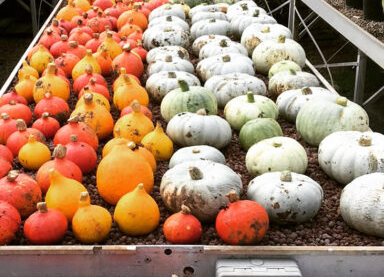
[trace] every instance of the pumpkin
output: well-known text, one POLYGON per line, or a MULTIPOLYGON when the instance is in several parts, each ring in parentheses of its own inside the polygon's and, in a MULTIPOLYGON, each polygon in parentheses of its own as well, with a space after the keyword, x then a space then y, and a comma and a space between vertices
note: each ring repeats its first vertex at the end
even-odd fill
POLYGON ((224 36, 228 35, 229 31, 230 24, 229 22, 225 20, 221 20, 212 18, 213 19, 205 19, 197 22, 192 25, 190 30, 191 34, 191 38, 194 40, 199 37, 201 36, 208 35, 224 35, 224 36))
MULTIPOLYGON (((138 26, 133 24, 127 23, 120 29, 119 28, 118 34, 120 35, 121 39, 120 45, 123 47, 128 42, 129 42, 129 40, 127 41, 127 38, 128 36, 136 31, 141 31, 142 33, 142 29, 138 26)), ((133 46, 132 44, 131 46, 133 46)))
POLYGON ((266 96, 267 92, 266 87, 263 81, 256 77, 247 74, 239 73, 229 73, 229 74, 214 76, 209 79, 205 82, 204 87, 213 93, 217 100, 219 108, 224 108, 227 103, 232 99, 238 96, 244 95, 251 91, 255 95, 259 95, 266 96))
POLYGON ((125 83, 117 88, 113 96, 113 100, 114 104, 117 109, 122 110, 128 106, 130 106, 135 100, 139 102, 141 104, 139 105, 147 106, 149 102, 149 98, 147 93, 145 89, 139 85, 134 82, 131 82, 131 80, 128 75, 124 74, 123 77, 125 83))
POLYGON ((0 201, 5 201, 14 206, 19 212, 21 217, 24 218, 28 216, 34 212, 36 208, 36 204, 41 201, 42 198, 41 191, 36 181, 27 175, 11 169, 6 177, 0 178, 0 201))
POLYGON ((74 3, 76 8, 80 8, 83 12, 86 12, 91 9, 91 6, 88 0, 74 0, 73 3, 74 3))
POLYGON ((189 31, 189 24, 179 17, 170 15, 165 15, 160 17, 155 18, 149 22, 148 27, 149 28, 153 27, 158 26, 161 24, 168 24, 168 26, 172 26, 176 25, 180 26, 183 30, 188 31, 189 31))
POLYGON ((153 131, 149 133, 144 136, 141 142, 143 146, 151 152, 156 160, 157 161, 163 161, 167 160, 172 156, 173 152, 173 144, 169 137, 165 134, 159 122, 157 122, 156 127, 153 131))
POLYGON ((43 113, 42 117, 38 119, 32 124, 32 128, 34 128, 41 131, 46 138, 53 138, 56 132, 60 129, 60 125, 58 121, 52 117, 51 118, 49 113, 45 112, 46 113, 43 113))
POLYGON ((88 49, 92 50, 93 53, 97 52, 98 47, 103 43, 103 40, 100 39, 100 34, 98 33, 94 33, 93 36, 93 38, 87 42, 86 41, 85 47, 88 49))
POLYGON ((99 74, 95 73, 93 73, 93 67, 90 65, 86 65, 85 69, 85 73, 77 78, 73 83, 73 89, 75 93, 79 93, 83 87, 87 85, 92 77, 96 79, 96 83, 102 85, 107 88, 109 86, 108 85, 103 76, 99 74))
POLYGON ((101 8, 103 11, 107 9, 107 8, 111 8, 113 6, 114 2, 115 1, 107 0, 96 0, 94 1, 93 2, 93 6, 95 6, 101 8))
POLYGON ((44 32, 40 38, 39 42, 38 43, 45 46, 48 49, 56 42, 60 41, 60 35, 55 32, 54 32, 49 28, 47 28, 45 32, 44 32))
POLYGON ((91 78, 86 86, 82 88, 78 95, 79 100, 85 93, 85 87, 88 87, 89 90, 94 93, 98 93, 105 97, 108 101, 110 97, 109 89, 104 86, 99 84, 98 85, 96 78, 91 78))
POLYGON ((152 11, 149 16, 148 20, 150 23, 153 19, 167 15, 165 16, 168 16, 169 15, 178 17, 185 21, 186 18, 185 13, 182 7, 179 6, 166 4, 167 5, 163 5, 153 10, 152 11))
POLYGON ((279 111, 279 115, 285 119, 289 121, 295 123, 297 115, 301 108, 309 101, 313 99, 324 99, 322 98, 336 99, 337 95, 336 95, 328 90, 320 87, 302 87, 304 88, 289 90, 285 91, 279 95, 276 101, 279 111))
POLYGON ((241 54, 247 56, 247 50, 240 43, 236 42, 228 41, 224 39, 223 40, 217 41, 213 41, 204 45, 200 50, 199 55, 199 59, 203 59, 222 54, 235 53, 241 54))
POLYGON ((57 33, 61 35, 67 35, 68 33, 68 31, 61 25, 66 25, 64 26, 67 27, 69 26, 69 22, 65 22, 65 21, 61 20, 61 23, 57 18, 53 18, 52 21, 52 22, 49 27, 52 30, 57 33))
POLYGON ((299 72, 292 70, 288 71, 283 71, 276 74, 269 80, 269 92, 272 97, 276 97, 285 91, 293 89, 299 89, 305 87, 313 87, 320 86, 319 82, 315 75, 307 72, 299 72))
POLYGON ((112 60, 116 57, 122 53, 122 49, 118 43, 113 39, 113 33, 109 31, 108 31, 106 37, 100 46, 99 46, 97 51, 100 52, 104 49, 105 49, 110 56, 112 60))
POLYGON ((187 161, 204 160, 212 161, 212 162, 224 164, 226 163, 224 155, 220 151, 213 147, 205 145, 197 145, 195 146, 185 147, 178 150, 173 154, 169 162, 168 168, 171 168, 179 164, 187 161))
POLYGON ((84 92, 82 96, 81 96, 76 104, 75 109, 79 108, 80 106, 85 105, 85 95, 87 94, 91 94, 93 98, 93 102, 98 105, 105 108, 109 113, 110 111, 110 104, 107 98, 102 95, 103 94, 96 93, 91 91, 88 86, 85 86, 82 91, 84 92))
POLYGON ((297 71, 302 71, 301 67, 296 63, 292 61, 288 60, 282 60, 284 61, 275 62, 277 63, 273 64, 268 73, 268 77, 269 79, 271 78, 276 74, 282 71, 292 71, 290 70, 297 71))
POLYGON ((11 162, 6 159, 2 157, 0 157, 0 178, 1 178, 7 175, 9 171, 13 169, 12 164, 12 162, 11 162))
POLYGON ((381 133, 369 132, 347 131, 339 131, 326 136, 321 142, 319 146, 318 155, 319 164, 326 174, 340 183, 345 185, 349 183, 359 176, 376 172, 384 172, 384 137, 381 133))
POLYGON ((39 74, 38 71, 31 66, 29 65, 27 61, 23 61, 22 63, 22 67, 21 68, 18 72, 18 77, 19 79, 23 79, 24 76, 29 75, 35 77, 36 79, 39 78, 39 74))
POLYGON ((82 30, 84 29, 81 28, 79 28, 74 32, 71 31, 71 33, 68 39, 70 40, 68 41, 75 41, 79 44, 81 45, 85 45, 88 41, 92 39, 92 36, 88 33, 82 30))
POLYGON ((87 22, 87 26, 91 28, 94 31, 92 32, 101 33, 107 29, 107 27, 112 28, 112 24, 103 14, 103 12, 99 11, 98 13, 97 11, 97 16, 89 19, 87 22))
POLYGON ((382 213, 380 213, 384 198, 382 196, 383 193, 384 173, 372 173, 366 175, 360 176, 343 188, 340 199, 340 210, 343 220, 351 227, 363 233, 379 237, 384 237, 384 229, 382 225, 383 219, 382 213))
POLYGON ((288 170, 301 174, 305 172, 308 164, 308 160, 306 152, 302 145, 292 138, 279 136, 281 137, 273 137, 259 142, 250 147, 246 155, 246 166, 248 171, 251 176, 257 176, 269 172, 288 170))
POLYGON ((221 41, 224 40, 228 42, 231 42, 231 40, 229 37, 222 35, 218 35, 210 34, 208 35, 204 35, 199 37, 195 39, 192 45, 192 50, 195 55, 198 55, 202 47, 207 44, 211 42, 221 41))
POLYGON ((237 38, 241 38, 242 35, 245 29, 249 26, 255 23, 264 24, 277 24, 277 22, 273 17, 266 14, 262 13, 261 14, 259 10, 255 10, 254 13, 248 16, 240 16, 233 18, 230 22, 230 33, 236 37, 237 38))
POLYGON ((68 222, 64 214, 58 210, 52 209, 48 209, 45 202, 38 202, 37 205, 37 211, 28 217, 24 224, 23 231, 24 231, 24 235, 28 240, 32 244, 44 245, 55 244, 60 242, 64 237, 68 228, 68 222))
POLYGON ((246 122, 241 128, 239 135, 239 139, 241 147, 247 150, 253 145, 258 142, 266 139, 279 136, 284 136, 280 126, 275 119, 271 118, 257 118, 246 122))
POLYGON ((37 170, 42 165, 46 162, 50 160, 51 154, 49 148, 43 143, 36 141, 35 135, 30 135, 27 143, 22 146, 19 151, 18 156, 19 161, 22 166, 26 169, 33 170, 37 170))
POLYGON ((23 119, 28 125, 32 120, 32 113, 28 106, 25 105, 20 103, 16 103, 15 101, 12 101, 8 103, 10 104, 6 104, 0 107, 0 114, 3 113, 7 113, 11 118, 16 119, 23 119))
POLYGON ((37 80, 36 78, 30 75, 27 74, 23 76, 23 79, 19 80, 19 82, 15 85, 15 89, 18 95, 19 95, 25 98, 28 102, 29 103, 33 102, 33 87, 37 80))
POLYGON ((162 71, 182 71, 187 72, 193 74, 194 72, 194 67, 192 63, 191 62, 184 59, 179 58, 168 55, 161 59, 157 59, 149 64, 148 63, 147 71, 149 76, 162 71))
POLYGON ((66 149, 67 149, 66 154, 66 159, 74 163, 81 169, 82 173, 87 173, 91 171, 96 167, 97 159, 97 155, 94 149, 89 145, 87 143, 78 141, 78 137, 74 134, 70 136, 70 142, 65 145, 66 149))
POLYGON ((253 5, 248 5, 248 3, 245 3, 238 6, 233 7, 231 5, 227 11, 227 16, 229 21, 231 21, 236 18, 239 17, 244 17, 251 16, 255 14, 255 12, 259 12, 259 14, 266 14, 266 11, 263 9, 253 5))
POLYGON ((140 80, 135 76, 131 74, 126 74, 126 69, 123 67, 121 67, 119 71, 119 75, 115 80, 112 86, 114 93, 118 87, 125 84, 124 75, 126 75, 129 77, 130 81, 136 82, 139 85, 141 85, 140 80))
POLYGON ((362 131, 360 132, 368 131, 369 127, 369 120, 366 111, 358 105, 348 100, 344 97, 338 97, 335 99, 317 99, 313 101, 310 101, 301 108, 296 118, 296 126, 297 130, 304 140, 311 145, 318 146, 325 137, 330 134, 337 131, 362 131))
POLYGON ((4 145, 1 145, 0 143, 0 158, 5 160, 11 163, 13 162, 13 156, 11 151, 4 145))
POLYGON ((70 77, 75 66, 80 60, 81 59, 77 56, 73 54, 70 54, 62 53, 60 57, 58 57, 55 61, 55 63, 58 69, 62 69, 65 73, 66 77, 70 77))
POLYGON ((247 95, 239 96, 229 101, 226 105, 224 111, 224 115, 226 119, 233 129, 240 130, 243 125, 248 121, 252 119, 259 118, 268 118, 277 119, 278 115, 278 109, 275 103, 267 97, 259 95, 253 95, 253 92, 248 92, 247 95))
POLYGON ((172 90, 165 96, 161 103, 161 115, 167 123, 173 117, 177 114, 184 112, 196 112, 201 109, 205 109, 207 114, 212 115, 217 114, 217 104, 215 96, 208 90, 203 87, 195 86, 189 87, 187 83, 183 80, 179 79, 178 81, 180 88, 172 90))
POLYGON ((187 206, 183 205, 181 207, 181 211, 172 215, 166 219, 163 228, 164 235, 166 239, 172 243, 179 244, 190 244, 195 243, 200 240, 202 233, 202 228, 201 224, 197 218, 190 214, 191 212, 187 206))
POLYGON ((132 52, 140 56, 143 63, 146 59, 147 52, 142 46, 142 42, 143 41, 139 40, 138 39, 136 47, 132 49, 132 52))
POLYGON ((119 72, 121 68, 125 68, 126 72, 126 73, 131 74, 139 78, 142 76, 144 70, 144 66, 142 62, 140 57, 136 54, 131 52, 131 48, 129 44, 128 44, 123 47, 123 52, 114 58, 112 64, 112 68, 114 72, 119 72))
POLYGON ((189 32, 185 31, 177 25, 173 27, 166 26, 152 27, 147 29, 143 34, 143 46, 148 50, 158 47, 163 46, 169 46, 171 45, 176 46, 180 46, 185 48, 189 47, 190 41, 190 36, 189 32))
POLYGON ((160 186, 160 193, 165 205, 172 213, 180 210, 183 204, 189 207, 192 214, 202 222, 213 222, 221 207, 225 206, 229 202, 225 195, 228 191, 233 189, 238 193, 242 193, 242 183, 240 177, 231 169, 225 165, 204 160, 196 160, 194 161, 188 161, 176 165, 170 169, 163 175, 160 186))
POLYGON ((218 5, 209 5, 205 2, 198 5, 190 9, 189 16, 191 19, 194 15, 195 16, 196 13, 209 11, 216 12, 226 12, 226 10, 224 10, 218 5))
MULTIPOLYGON (((152 113, 146 106, 140 105, 141 113, 142 113, 150 119, 152 119, 152 113)), ((131 106, 128 106, 126 107, 121 111, 120 116, 121 117, 128 114, 133 113, 133 110, 131 106)))
POLYGON ((45 97, 37 103, 34 109, 34 116, 37 118, 41 118, 44 113, 48 113, 57 120, 62 123, 66 121, 69 116, 69 107, 66 101, 59 97, 54 96, 53 97, 51 93, 47 93, 43 96, 45 97))
POLYGON ((220 149, 228 145, 232 137, 232 132, 229 123, 220 117, 215 115, 207 115, 206 110, 200 110, 196 113, 184 112, 176 115, 170 120, 167 126, 167 134, 172 140, 174 142, 182 146, 207 145, 220 149))
POLYGON ((267 213, 261 205, 253 201, 247 200, 239 200, 236 191, 232 190, 228 193, 229 203, 227 207, 220 211, 216 219, 215 227, 218 235, 225 243, 233 245, 251 245, 260 242, 268 230, 269 224, 269 218, 267 213))
POLYGON ((10 135, 18 130, 16 126, 16 120, 11 118, 7 113, 3 113, 1 114, 0 123, 0 144, 5 144, 7 140, 10 135))
POLYGON ((274 24, 254 23, 245 28, 245 29, 241 36, 241 43, 247 50, 249 55, 251 55, 256 47, 262 42, 266 40, 277 40, 280 36, 284 36, 286 38, 292 38, 291 31, 286 27, 282 25, 273 23, 274 24))
POLYGON ((45 199, 46 204, 48 208, 57 210, 63 213, 69 222, 71 221, 79 206, 78 198, 81 192, 87 192, 86 188, 79 182, 75 180, 64 177, 61 173, 54 169, 50 169, 50 186, 46 194, 45 199))
POLYGON ((72 71, 72 76, 73 80, 75 80, 80 76, 88 71, 87 66, 92 66, 93 72, 98 73, 96 74, 101 74, 101 70, 100 66, 95 59, 92 54, 92 51, 88 49, 87 52, 87 54, 76 64, 72 71))
POLYGON ((111 75, 112 67, 112 60, 109 54, 107 49, 104 47, 102 47, 99 52, 94 53, 93 55, 96 60, 100 66, 101 70, 101 74, 104 76, 108 76, 111 75))
POLYGON ((16 236, 16 234, 19 229, 21 223, 21 219, 19 214, 16 208, 10 204, 4 201, 0 201, 0 212, 2 215, 0 218, 0 245, 6 245, 10 243, 16 236))
POLYGON ((275 39, 267 40, 260 43, 254 50, 252 54, 252 58, 254 65, 256 71, 262 74, 267 75, 272 65, 276 63, 284 60, 288 60, 292 61, 296 63, 302 68, 304 67, 306 59, 306 55, 302 46, 293 40, 287 39, 283 36, 280 36, 277 40, 275 39))
POLYGON ((80 242, 84 243, 91 244, 103 241, 107 236, 111 229, 112 223, 112 218, 108 210, 100 206, 95 205, 91 205, 91 200, 88 192, 83 192, 80 194, 79 207, 72 219, 72 229, 75 236, 80 242))
POLYGON ((120 29, 127 23, 133 24, 139 26, 142 30, 146 29, 148 25, 148 21, 145 15, 141 13, 137 10, 140 8, 136 5, 132 10, 129 10, 122 13, 119 17, 117 21, 117 28, 120 29))
POLYGON ((136 188, 133 191, 126 194, 120 199, 116 206, 114 213, 114 219, 118 225, 120 230, 122 230, 125 234, 133 236, 149 234, 158 226, 160 219, 160 213, 158 205, 155 201, 146 191, 143 184, 138 184, 136 188))
POLYGON ((56 17, 56 18, 60 20, 62 19, 66 21, 71 21, 72 18, 80 14, 78 10, 75 7, 73 0, 69 0, 67 5, 60 9, 57 14, 56 17))
POLYGON ((54 61, 54 57, 49 53, 48 49, 43 46, 44 45, 39 45, 37 52, 32 55, 30 61, 30 66, 37 70, 40 75, 46 68, 47 68, 48 64, 54 61))
POLYGON ((147 53, 146 60, 148 64, 149 64, 158 59, 163 59, 163 57, 170 55, 170 56, 179 58, 184 59, 189 61, 189 55, 188 51, 184 48, 180 46, 174 45, 167 45, 169 46, 165 46, 157 47, 152 49, 147 53))
POLYGON ((4 105, 8 104, 12 101, 26 105, 28 105, 28 103, 26 99, 22 96, 17 94, 16 90, 13 87, 10 92, 3 94, 0 98, 0 107, 4 105))
POLYGON ((255 73, 253 68, 253 64, 251 59, 241 54, 233 53, 223 54, 215 56, 202 60, 197 64, 196 71, 198 76, 205 82, 210 78, 216 75, 223 75, 231 73, 245 73, 253 76, 255 73))
POLYGON ((152 189, 154 182, 154 175, 151 166, 145 158, 140 154, 133 151, 126 145, 117 145, 113 147, 111 152, 102 159, 98 166, 96 174, 97 189, 101 197, 107 202, 113 205, 116 205, 120 198, 130 191, 134 190, 138 183, 143 183, 145 190, 149 193, 152 189))
POLYGON ((228 21, 227 15, 224 12, 212 10, 207 10, 209 11, 204 11, 193 14, 193 16, 191 19, 191 23, 192 25, 199 21, 208 19, 212 19, 228 21))
POLYGON ((85 46, 81 45, 80 45, 75 41, 70 41, 68 45, 69 45, 69 49, 65 52, 68 54, 72 54, 77 56, 81 59, 85 57, 87 54, 87 49, 85 46))

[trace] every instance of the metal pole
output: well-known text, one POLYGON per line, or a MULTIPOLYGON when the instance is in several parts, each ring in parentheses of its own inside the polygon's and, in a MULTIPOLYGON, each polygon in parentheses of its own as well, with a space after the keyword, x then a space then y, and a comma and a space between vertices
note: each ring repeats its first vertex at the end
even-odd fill
POLYGON ((37 17, 36 6, 36 0, 30 0, 31 11, 32 25, 33 36, 37 36, 36 35, 38 31, 37 17))
POLYGON ((362 104, 364 99, 365 82, 366 72, 366 66, 367 58, 365 54, 362 51, 358 50, 357 63, 356 73, 355 82, 355 87, 354 92, 353 101, 358 104, 362 104))
POLYGON ((295 12, 296 0, 290 0, 289 7, 289 14, 288 23, 288 27, 292 34, 293 36, 295 33, 295 12))

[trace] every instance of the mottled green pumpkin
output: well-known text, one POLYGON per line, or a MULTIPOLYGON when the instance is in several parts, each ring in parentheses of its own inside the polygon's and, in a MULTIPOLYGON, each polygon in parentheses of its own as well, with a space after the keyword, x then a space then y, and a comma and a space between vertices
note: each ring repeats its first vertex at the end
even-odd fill
POLYGON ((205 109, 208 115, 217 115, 217 102, 214 94, 205 88, 200 86, 190 86, 183 80, 178 80, 180 88, 175 89, 169 92, 164 98, 161 103, 161 115, 167 123, 174 115, 184 112, 189 112, 194 113, 201 109, 205 109))
POLYGON ((239 136, 240 144, 246 151, 254 144, 262 140, 278 136, 283 136, 283 133, 279 124, 274 119, 270 118, 258 118, 249 121, 242 126, 239 136))
POLYGON ((296 63, 292 61, 288 60, 283 60, 285 61, 276 62, 278 63, 273 64, 269 71, 268 76, 269 80, 272 77, 277 73, 283 71, 291 71, 289 70, 298 71, 302 71, 301 67, 296 63))

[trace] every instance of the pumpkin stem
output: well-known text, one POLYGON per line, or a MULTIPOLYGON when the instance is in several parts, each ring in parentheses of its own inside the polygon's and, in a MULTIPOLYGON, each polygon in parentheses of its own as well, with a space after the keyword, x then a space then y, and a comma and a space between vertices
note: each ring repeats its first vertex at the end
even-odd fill
POLYGON ((203 109, 198 110, 196 113, 196 114, 201 115, 207 115, 207 110, 203 108, 203 109))
POLYGON ((230 192, 226 195, 229 200, 230 203, 233 203, 239 200, 239 199, 235 190, 230 190, 232 191, 228 191, 230 192))
POLYGON ((32 134, 30 134, 28 138, 28 142, 31 143, 36 142, 35 136, 32 134))
POLYGON ((211 39, 215 39, 215 35, 210 34, 209 36, 208 34, 208 38, 211 39))
POLYGON ((366 135, 362 135, 359 139, 359 145, 362 146, 371 146, 372 144, 372 138, 370 136, 366 135))
POLYGON ((160 122, 158 121, 156 122, 156 126, 155 130, 158 132, 163 133, 163 129, 160 122))
POLYGON ((130 140, 127 144, 128 148, 130 148, 132 150, 136 148, 136 146, 135 142, 131 141, 130 140))
POLYGON ((19 174, 20 173, 16 170, 13 170, 9 171, 9 172, 7 176, 7 181, 12 182, 14 182, 18 176, 19 174))
POLYGON ((191 212, 190 208, 183 204, 182 203, 181 209, 181 213, 188 215, 192 213, 191 212))
POLYGON ((99 39, 100 34, 98 33, 94 33, 93 36, 93 38, 98 39, 99 39))
POLYGON ((25 131, 27 128, 27 126, 24 120, 22 119, 17 119, 16 122, 16 126, 18 130, 18 131, 22 132, 20 131, 25 131))
POLYGON ((270 33, 270 27, 269 26, 261 30, 261 33, 270 33))
POLYGON ((9 105, 13 106, 17 104, 16 103, 14 100, 11 100, 9 103, 9 105))
POLYGON ((175 72, 168 72, 168 78, 172 78, 173 79, 177 77, 175 72))
POLYGON ((6 113, 2 113, 1 116, 1 117, 3 120, 7 120, 11 117, 6 113))
POLYGON ((282 143, 277 142, 273 142, 272 145, 273 147, 277 148, 282 146, 282 143))
POLYGON ((195 154, 201 153, 200 152, 200 150, 196 148, 194 149, 192 149, 192 153, 195 154))
POLYGON ((42 118, 45 119, 49 117, 50 115, 50 113, 49 112, 45 112, 42 114, 42 118))
POLYGON ((253 14, 253 17, 259 17, 260 13, 260 11, 259 10, 255 10, 253 14))
POLYGON ((92 55, 92 50, 88 49, 86 51, 86 55, 89 57, 93 56, 92 55))
POLYGON ((129 85, 131 84, 131 81, 128 75, 126 74, 124 74, 122 75, 125 83, 129 85))
POLYGON ((347 106, 348 99, 345 97, 338 97, 336 100, 336 104, 343 106, 347 106))
POLYGON ((38 50, 41 51, 45 51, 45 47, 42 45, 40 45, 38 50))
POLYGON ((51 74, 55 75, 56 67, 57 66, 53 63, 49 63, 47 67, 47 74, 51 74))
POLYGON ((128 43, 124 45, 122 50, 126 52, 130 52, 131 48, 131 47, 130 43, 128 43))
POLYGON ((254 96, 252 91, 248 91, 247 94, 247 102, 250 103, 254 103, 255 101, 254 96))
POLYGON ((132 109, 134 112, 135 113, 139 113, 141 112, 141 108, 140 103, 136 100, 135 100, 130 104, 132 105, 130 105, 132 109))
POLYGON ((226 55, 222 57, 222 61, 225 62, 230 62, 231 60, 230 56, 228 55, 226 55))
POLYGON ((91 85, 95 85, 97 80, 96 79, 92 77, 89 82, 90 82, 91 85))
POLYGON ((69 43, 69 47, 74 48, 76 48, 78 45, 76 41, 70 41, 69 43))
POLYGON ((76 134, 72 134, 71 136, 70 134, 70 141, 73 142, 77 142, 78 140, 78 136, 76 134))
POLYGON ((280 180, 283 182, 291 182, 292 180, 292 176, 291 171, 287 170, 283 171, 282 171, 280 176, 280 180))
POLYGON ((211 18, 209 21, 209 23, 215 23, 216 21, 216 19, 215 18, 211 18))
POLYGON ((119 71, 120 75, 122 75, 126 74, 126 70, 125 67, 121 67, 119 71))
POLYGON ((113 33, 109 31, 107 33, 107 38, 109 38, 109 39, 113 37, 113 33))
POLYGON ((65 146, 61 144, 58 144, 54 149, 53 154, 54 158, 61 159, 65 158, 66 154, 66 150, 67 150, 65 146))
POLYGON ((68 40, 68 36, 66 35, 61 35, 61 40, 63 41, 67 41, 68 40))
POLYGON ((88 192, 81 192, 80 195, 80 202, 89 202, 89 196, 88 192))
POLYGON ((225 39, 222 39, 219 44, 220 47, 228 47, 228 43, 227 42, 225 39))
POLYGON ((86 73, 86 74, 91 75, 93 74, 93 68, 90 64, 86 64, 84 68, 84 69, 86 73))
POLYGON ((172 22, 172 16, 168 15, 166 18, 166 21, 171 22, 172 22))
POLYGON ((290 69, 289 70, 290 75, 297 75, 297 74, 296 70, 290 69))
POLYGON ((301 89, 302 95, 311 95, 312 94, 312 90, 308 87, 305 87, 301 89))
POLYGON ((44 213, 48 212, 48 210, 47 206, 45 202, 38 202, 37 205, 37 209, 40 213, 44 213))
POLYGON ((280 35, 277 42, 280 43, 285 43, 286 37, 284 35, 280 35))
POLYGON ((165 58, 165 62, 172 62, 173 60, 171 55, 167 55, 165 58))
POLYGON ((171 32, 174 30, 172 28, 168 27, 167 27, 163 29, 163 32, 171 32))
POLYGON ((137 44, 137 47, 142 46, 142 40, 138 39, 137 42, 136 46, 137 44))
POLYGON ((87 106, 88 105, 92 104, 93 100, 93 94, 91 93, 85 93, 84 96, 84 102, 87 106))
POLYGON ((190 167, 189 169, 189 173, 192 180, 199 180, 203 179, 203 174, 199 168, 195 167, 190 167))
POLYGON ((243 10, 244 11, 248 10, 248 6, 247 3, 244 3, 240 5, 243 10))
POLYGON ((181 79, 179 79, 178 82, 180 88, 182 92, 184 92, 189 91, 189 87, 187 82, 181 79))
POLYGON ((145 184, 141 183, 137 185, 137 189, 142 190, 144 189, 144 185, 145 184))
POLYGON ((67 122, 70 123, 78 123, 79 121, 79 116, 77 115, 75 116, 74 116, 68 119, 67 122))

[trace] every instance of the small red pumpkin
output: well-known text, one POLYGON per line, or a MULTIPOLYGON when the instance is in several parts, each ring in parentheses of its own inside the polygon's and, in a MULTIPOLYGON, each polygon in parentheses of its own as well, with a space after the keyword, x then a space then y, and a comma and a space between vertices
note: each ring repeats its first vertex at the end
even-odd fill
POLYGON ((68 119, 70 112, 69 106, 68 105, 66 101, 59 97, 54 96, 53 97, 51 93, 46 93, 44 98, 40 101, 36 105, 34 109, 34 114, 36 118, 40 118, 42 116, 44 112, 48 112, 51 116, 58 120, 60 123, 64 123, 68 119))
POLYGON ((75 66, 80 60, 81 59, 77 56, 73 54, 66 53, 62 53, 59 57, 55 59, 55 63, 57 68, 63 70, 68 78, 71 77, 72 71, 75 66))
POLYGON ((9 136, 13 133, 17 131, 16 122, 16 120, 11 118, 10 117, 7 113, 3 113, 1 114, 0 123, 0 144, 5 144, 9 136))
POLYGON ((112 67, 115 73, 116 72, 117 73, 121 70, 119 69, 123 67, 125 68, 127 73, 130 74, 134 75, 139 78, 142 76, 144 70, 144 66, 140 56, 139 56, 135 53, 131 53, 131 48, 129 44, 128 44, 123 47, 123 53, 122 53, 115 57, 115 58, 112 63, 112 67))
POLYGON ((68 49, 69 51, 69 45, 68 36, 66 35, 61 35, 61 40, 57 42, 54 43, 51 47, 49 51, 53 56, 55 58, 59 57, 61 53, 63 53, 67 52, 68 49))
MULTIPOLYGON (((140 105, 141 113, 142 113, 150 119, 152 120, 152 113, 146 106, 140 105)), ((120 117, 121 117, 128 114, 132 113, 133 111, 131 106, 128 106, 124 108, 121 112, 120 117)))
POLYGON ((164 235, 166 239, 172 243, 177 244, 191 244, 195 243, 200 240, 202 233, 202 228, 201 224, 198 219, 194 216, 190 214, 190 210, 186 205, 182 205, 180 212, 174 214, 167 218, 164 224, 163 229, 164 235))
POLYGON ((6 245, 10 243, 15 237, 17 232, 19 229, 21 223, 21 219, 20 215, 15 207, 14 207, 10 204, 4 201, 0 201, 0 215, 1 213, 0 222, 0 245, 6 245))
POLYGON ((67 35, 68 33, 66 29, 60 26, 60 25, 59 21, 55 18, 54 20, 53 18, 51 25, 48 27, 54 32, 55 32, 60 35, 67 35))
POLYGON ((53 44, 57 42, 61 39, 59 34, 55 32, 54 32, 49 28, 48 28, 41 37, 39 41, 39 45, 40 44, 44 45, 47 49, 51 49, 50 48, 53 44))
POLYGON ((79 28, 69 36, 69 40, 71 41, 75 41, 79 44, 81 45, 85 45, 88 41, 92 39, 92 37, 89 33, 85 32, 80 28, 79 28))
POLYGON ((117 18, 116 18, 112 16, 111 16, 109 11, 106 11, 105 14, 106 19, 109 21, 112 27, 112 30, 117 30, 117 18))
POLYGON ((107 88, 108 86, 106 81, 102 75, 95 73, 93 73, 93 69, 92 66, 88 65, 85 68, 85 74, 80 75, 74 82, 73 85, 73 89, 75 93, 79 93, 83 87, 87 85, 91 78, 95 78, 97 83, 106 87, 107 88))
POLYGON ((33 244, 46 245, 53 244, 57 243, 61 241, 65 235, 68 227, 68 221, 64 214, 58 210, 52 209, 48 209, 45 202, 38 202, 37 205, 37 211, 28 217, 24 225, 24 234, 28 241, 33 244))
POLYGON ((13 155, 11 151, 4 145, 0 144, 0 158, 4 159, 11 163, 13 162, 13 155))
POLYGON ((133 52, 139 55, 144 63, 145 59, 146 60, 147 51, 142 47, 142 43, 141 40, 139 40, 137 41, 137 45, 136 47, 132 49, 132 53, 133 52))
POLYGON ((269 218, 267 213, 263 207, 256 202, 249 200, 239 200, 235 191, 230 191, 228 195, 229 201, 228 207, 220 211, 216 219, 216 230, 221 239, 227 244, 236 245, 252 245, 260 242, 268 230, 269 224, 269 218))
POLYGON ((86 12, 88 15, 88 20, 97 16, 98 13, 101 12, 103 13, 103 11, 100 7, 94 6, 92 6, 92 9, 86 12))
POLYGON ((94 33, 93 36, 93 38, 86 43, 85 46, 88 49, 92 50, 93 53, 97 52, 98 47, 102 44, 103 40, 100 39, 100 34, 98 33, 94 33))
POLYGON ((12 164, 7 160, 3 158, 0 158, 0 178, 1 178, 7 175, 9 171, 13 169, 12 164))
POLYGON ((112 1, 110 0, 97 0, 93 2, 93 6, 96 6, 102 9, 103 11, 107 9, 107 8, 111 8, 113 5, 112 1))
POLYGON ((46 138, 52 138, 55 134, 60 128, 60 125, 58 121, 52 117, 50 117, 50 113, 46 112, 44 113, 43 113, 41 118, 38 119, 33 123, 32 128, 38 129, 39 130, 43 133, 46 138))
POLYGON ((91 78, 89 82, 80 92, 78 96, 78 100, 79 99, 83 96, 85 92, 85 88, 88 87, 88 89, 92 92, 98 93, 102 95, 107 98, 108 101, 110 99, 110 95, 108 89, 101 85, 96 83, 96 80, 93 78, 91 78))
POLYGON ((8 104, 12 101, 26 105, 28 105, 27 100, 22 96, 17 94, 16 90, 13 87, 10 92, 3 94, 0 99, 0 107, 4 105, 8 104))
MULTIPOLYGON (((88 34, 92 37, 94 33, 92 29, 86 25, 87 21, 86 19, 85 21, 82 19, 78 19, 75 24, 73 29, 71 30, 70 35, 70 36, 80 30, 88 34)), ((86 13, 83 13, 83 15, 86 15, 86 13)))
POLYGON ((23 119, 28 125, 32 120, 32 113, 28 106, 24 104, 18 103, 14 102, 16 101, 12 101, 8 104, 4 105, 0 107, 0 114, 3 113, 7 113, 11 118, 16 119, 23 119))
POLYGON ((142 40, 143 36, 143 35, 142 31, 138 30, 135 31, 126 38, 131 39, 136 41, 139 40, 142 40))
POLYGON ((73 27, 70 21, 67 21, 63 19, 60 19, 59 22, 59 26, 64 29, 66 30, 67 34, 69 34, 69 33, 73 27))
POLYGON ((109 26, 111 30, 112 29, 112 25, 107 18, 105 18, 102 12, 98 12, 97 16, 88 20, 87 22, 87 26, 91 28, 94 31, 92 32, 101 33, 106 30, 106 26, 109 26))
POLYGON ((73 29, 71 31, 77 27, 80 26, 86 26, 86 24, 88 20, 88 13, 84 12, 83 11, 82 15, 78 15, 73 17, 71 20, 71 24, 73 29))
POLYGON ((88 144, 83 142, 79 142, 77 135, 71 135, 70 138, 71 141, 67 144, 66 143, 67 153, 66 158, 71 161, 78 165, 83 173, 87 173, 91 171, 96 167, 97 159, 97 155, 95 150, 88 144))
POLYGON ((87 50, 85 46, 84 45, 80 45, 75 41, 69 41, 69 48, 66 52, 66 53, 73 54, 77 56, 81 59, 87 54, 87 50))
POLYGON ((117 42, 118 43, 120 43, 121 39, 119 34, 117 32, 113 31, 107 26, 105 31, 100 34, 100 38, 103 42, 104 41, 108 34, 109 33, 113 34, 112 35, 113 40, 117 42))

